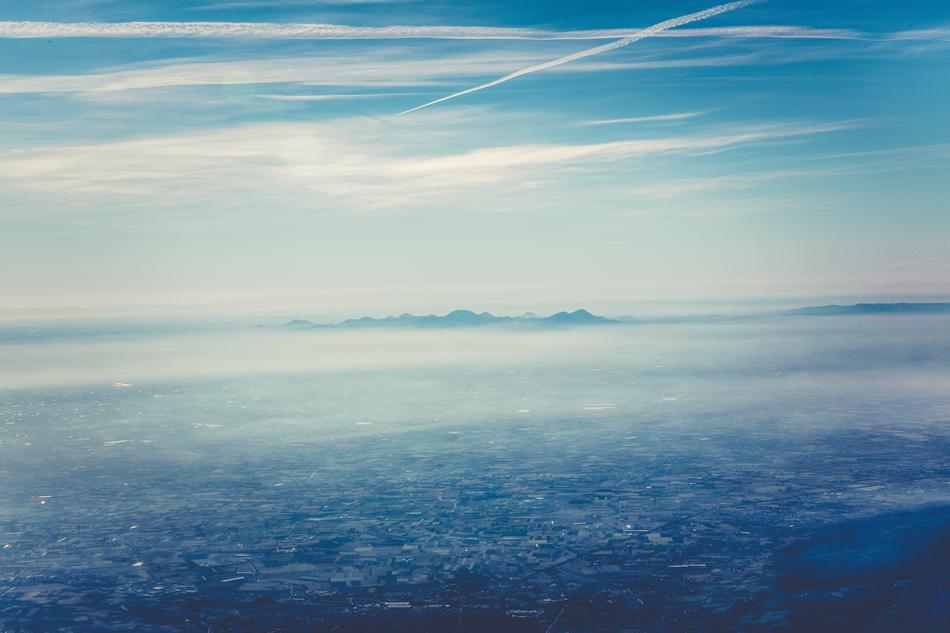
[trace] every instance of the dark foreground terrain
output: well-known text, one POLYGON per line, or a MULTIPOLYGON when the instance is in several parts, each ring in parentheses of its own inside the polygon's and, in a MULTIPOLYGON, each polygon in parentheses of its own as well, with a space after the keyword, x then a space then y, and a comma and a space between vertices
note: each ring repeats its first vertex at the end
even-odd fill
POLYGON ((197 377, 67 385, 23 386, 0 393, 0 630, 7 632, 90 631, 574 631, 941 631, 950 620, 947 566, 950 562, 950 403, 946 321, 837 321, 795 330, 787 321, 764 333, 734 326, 669 326, 638 334, 594 333, 543 358, 517 350, 514 362, 450 352, 438 361, 330 372, 303 369, 228 376, 231 363, 197 377))

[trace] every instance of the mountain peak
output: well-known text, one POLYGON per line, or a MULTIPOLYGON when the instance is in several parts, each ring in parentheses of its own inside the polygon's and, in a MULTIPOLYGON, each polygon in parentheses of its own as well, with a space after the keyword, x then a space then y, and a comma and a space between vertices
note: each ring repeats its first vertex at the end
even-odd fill
POLYGON ((595 315, 584 309, 579 309, 572 312, 561 311, 541 320, 542 321, 563 325, 570 325, 611 323, 615 321, 601 316, 595 315))
POLYGON ((313 327, 317 324, 311 321, 302 319, 293 319, 285 324, 285 327, 292 328, 306 328, 313 327))

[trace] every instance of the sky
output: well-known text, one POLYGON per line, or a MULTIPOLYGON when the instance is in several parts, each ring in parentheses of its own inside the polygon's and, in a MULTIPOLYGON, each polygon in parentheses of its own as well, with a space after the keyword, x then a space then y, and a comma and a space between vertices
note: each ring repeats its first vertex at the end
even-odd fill
POLYGON ((0 319, 42 315, 264 312, 316 317, 465 308, 511 311, 585 307, 613 314, 630 313, 651 302, 950 299, 950 5, 942 1, 772 1, 739 8, 604 52, 401 115, 405 111, 530 66, 614 41, 652 24, 712 7, 714 1, 393 0, 0 0, 0 319))

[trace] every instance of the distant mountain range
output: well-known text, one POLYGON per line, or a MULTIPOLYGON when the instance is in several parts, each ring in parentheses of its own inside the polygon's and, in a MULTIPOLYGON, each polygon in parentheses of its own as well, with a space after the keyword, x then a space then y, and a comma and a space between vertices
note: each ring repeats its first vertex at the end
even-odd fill
POLYGON ((813 306, 758 315, 705 315, 654 317, 642 319, 631 317, 612 319, 596 315, 582 308, 571 312, 562 311, 543 318, 530 312, 519 316, 497 316, 487 312, 478 313, 468 310, 456 310, 443 315, 415 315, 407 313, 383 318, 364 317, 347 320, 337 324, 319 324, 308 320, 294 319, 284 325, 290 329, 335 328, 404 328, 421 329, 482 327, 500 325, 534 327, 567 327, 615 324, 682 323, 706 323, 765 317, 897 314, 950 314, 950 303, 860 303, 862 304, 813 306))
POLYGON ((786 311, 786 314, 795 315, 819 316, 828 315, 859 315, 882 314, 917 314, 950 313, 950 303, 860 303, 851 305, 828 305, 807 307, 786 311))
POLYGON ((295 319, 287 323, 286 327, 294 329, 321 328, 333 327, 338 328, 458 328, 500 325, 512 325, 534 327, 558 327, 614 324, 620 322, 593 314, 586 310, 580 309, 572 312, 559 312, 546 317, 539 317, 530 313, 518 317, 496 316, 487 312, 478 313, 468 310, 456 310, 444 315, 414 315, 406 313, 401 315, 376 318, 366 316, 356 319, 350 319, 334 325, 322 325, 306 320, 295 319))

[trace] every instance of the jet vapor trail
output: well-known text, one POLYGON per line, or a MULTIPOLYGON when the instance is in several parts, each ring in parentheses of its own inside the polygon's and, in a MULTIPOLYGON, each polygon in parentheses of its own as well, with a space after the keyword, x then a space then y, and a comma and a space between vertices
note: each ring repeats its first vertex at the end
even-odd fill
POLYGON ((648 27, 619 40, 606 44, 581 51, 546 62, 520 69, 493 81, 460 91, 401 112, 397 116, 404 115, 451 99, 498 85, 527 74, 538 72, 570 62, 616 49, 666 30, 709 18, 720 14, 759 3, 766 0, 739 0, 715 6, 705 10, 670 19, 648 27))

